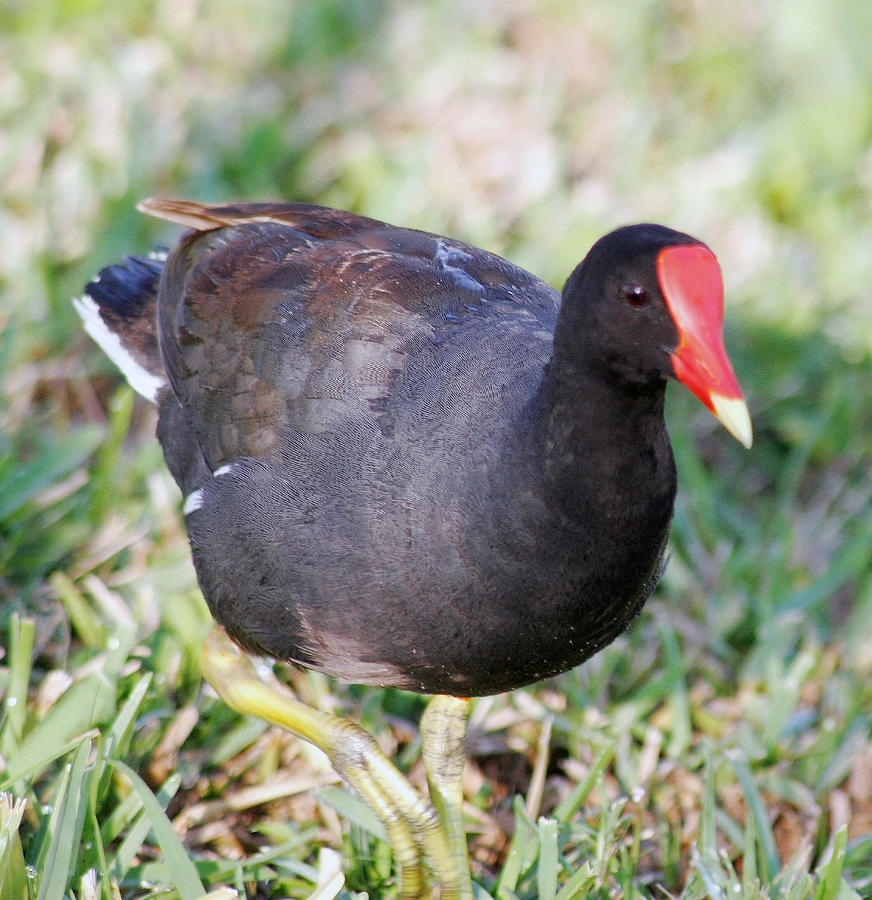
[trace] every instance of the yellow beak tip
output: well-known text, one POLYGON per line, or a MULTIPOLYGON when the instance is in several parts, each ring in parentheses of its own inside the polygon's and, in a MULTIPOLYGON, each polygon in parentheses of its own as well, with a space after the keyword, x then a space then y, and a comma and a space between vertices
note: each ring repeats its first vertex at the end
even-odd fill
POLYGON ((727 430, 731 434, 747 449, 751 448, 753 441, 753 430, 746 402, 743 398, 728 398, 722 395, 713 393, 710 398, 714 414, 727 430))

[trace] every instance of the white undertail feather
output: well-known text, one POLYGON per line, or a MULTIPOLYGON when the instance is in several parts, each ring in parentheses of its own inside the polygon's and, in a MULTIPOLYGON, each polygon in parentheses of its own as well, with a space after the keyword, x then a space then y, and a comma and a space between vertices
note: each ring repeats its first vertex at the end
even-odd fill
POLYGON ((148 371, 134 359, 123 345, 119 337, 107 327, 93 298, 86 294, 72 301, 82 320, 86 331, 120 370, 134 390, 153 403, 157 402, 157 393, 166 383, 165 379, 148 371))

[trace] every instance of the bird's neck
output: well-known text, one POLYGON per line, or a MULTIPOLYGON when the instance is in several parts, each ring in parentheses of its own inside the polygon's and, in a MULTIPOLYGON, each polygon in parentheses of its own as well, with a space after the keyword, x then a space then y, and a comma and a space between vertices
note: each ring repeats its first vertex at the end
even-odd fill
POLYGON ((674 461, 663 418, 665 383, 631 386, 588 376, 564 367, 557 375, 549 371, 536 398, 529 423, 528 442, 536 461, 528 467, 532 491, 540 493, 546 507, 556 518, 552 525, 569 529, 590 527, 590 523, 612 515, 618 527, 626 527, 628 518, 669 525, 676 486, 674 461))

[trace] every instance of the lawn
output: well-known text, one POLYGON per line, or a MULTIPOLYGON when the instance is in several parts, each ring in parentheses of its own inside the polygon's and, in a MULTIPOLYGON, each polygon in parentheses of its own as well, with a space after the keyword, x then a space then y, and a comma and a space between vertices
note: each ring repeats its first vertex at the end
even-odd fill
MULTIPOLYGON (((102 265, 174 240, 180 231, 137 214, 136 200, 155 193, 203 199, 293 199, 320 203, 454 236, 506 256, 559 286, 596 237, 627 221, 657 221, 698 235, 718 253, 727 284, 727 344, 755 420, 755 445, 746 452, 683 390, 670 391, 668 418, 681 479, 668 570, 655 596, 628 632, 580 669, 528 688, 474 703, 464 784, 476 898, 627 898, 843 900, 872 896, 872 305, 868 290, 872 233, 872 5, 848 0, 626 0, 466 0, 419 2, 348 0, 131 0, 6 2, 0 10, 0 806, 0 900, 179 898, 395 897, 393 862, 377 825, 310 746, 226 708, 199 679, 197 653, 211 622, 189 562, 178 493, 163 465, 152 413, 83 333, 69 301, 102 265)), ((417 729, 422 697, 340 685, 319 676, 275 666, 300 697, 360 721, 417 785, 423 784, 417 729)))

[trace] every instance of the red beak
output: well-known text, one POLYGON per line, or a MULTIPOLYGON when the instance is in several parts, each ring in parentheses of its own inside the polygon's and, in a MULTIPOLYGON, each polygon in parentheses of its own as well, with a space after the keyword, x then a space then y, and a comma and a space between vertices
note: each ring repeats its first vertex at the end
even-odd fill
POLYGON ((670 357, 676 377, 719 419, 726 429, 748 449, 752 443, 752 428, 746 403, 723 344, 723 285, 720 267, 714 254, 704 245, 672 245, 660 251, 657 258, 657 273, 662 293, 679 335, 679 344, 670 357))

